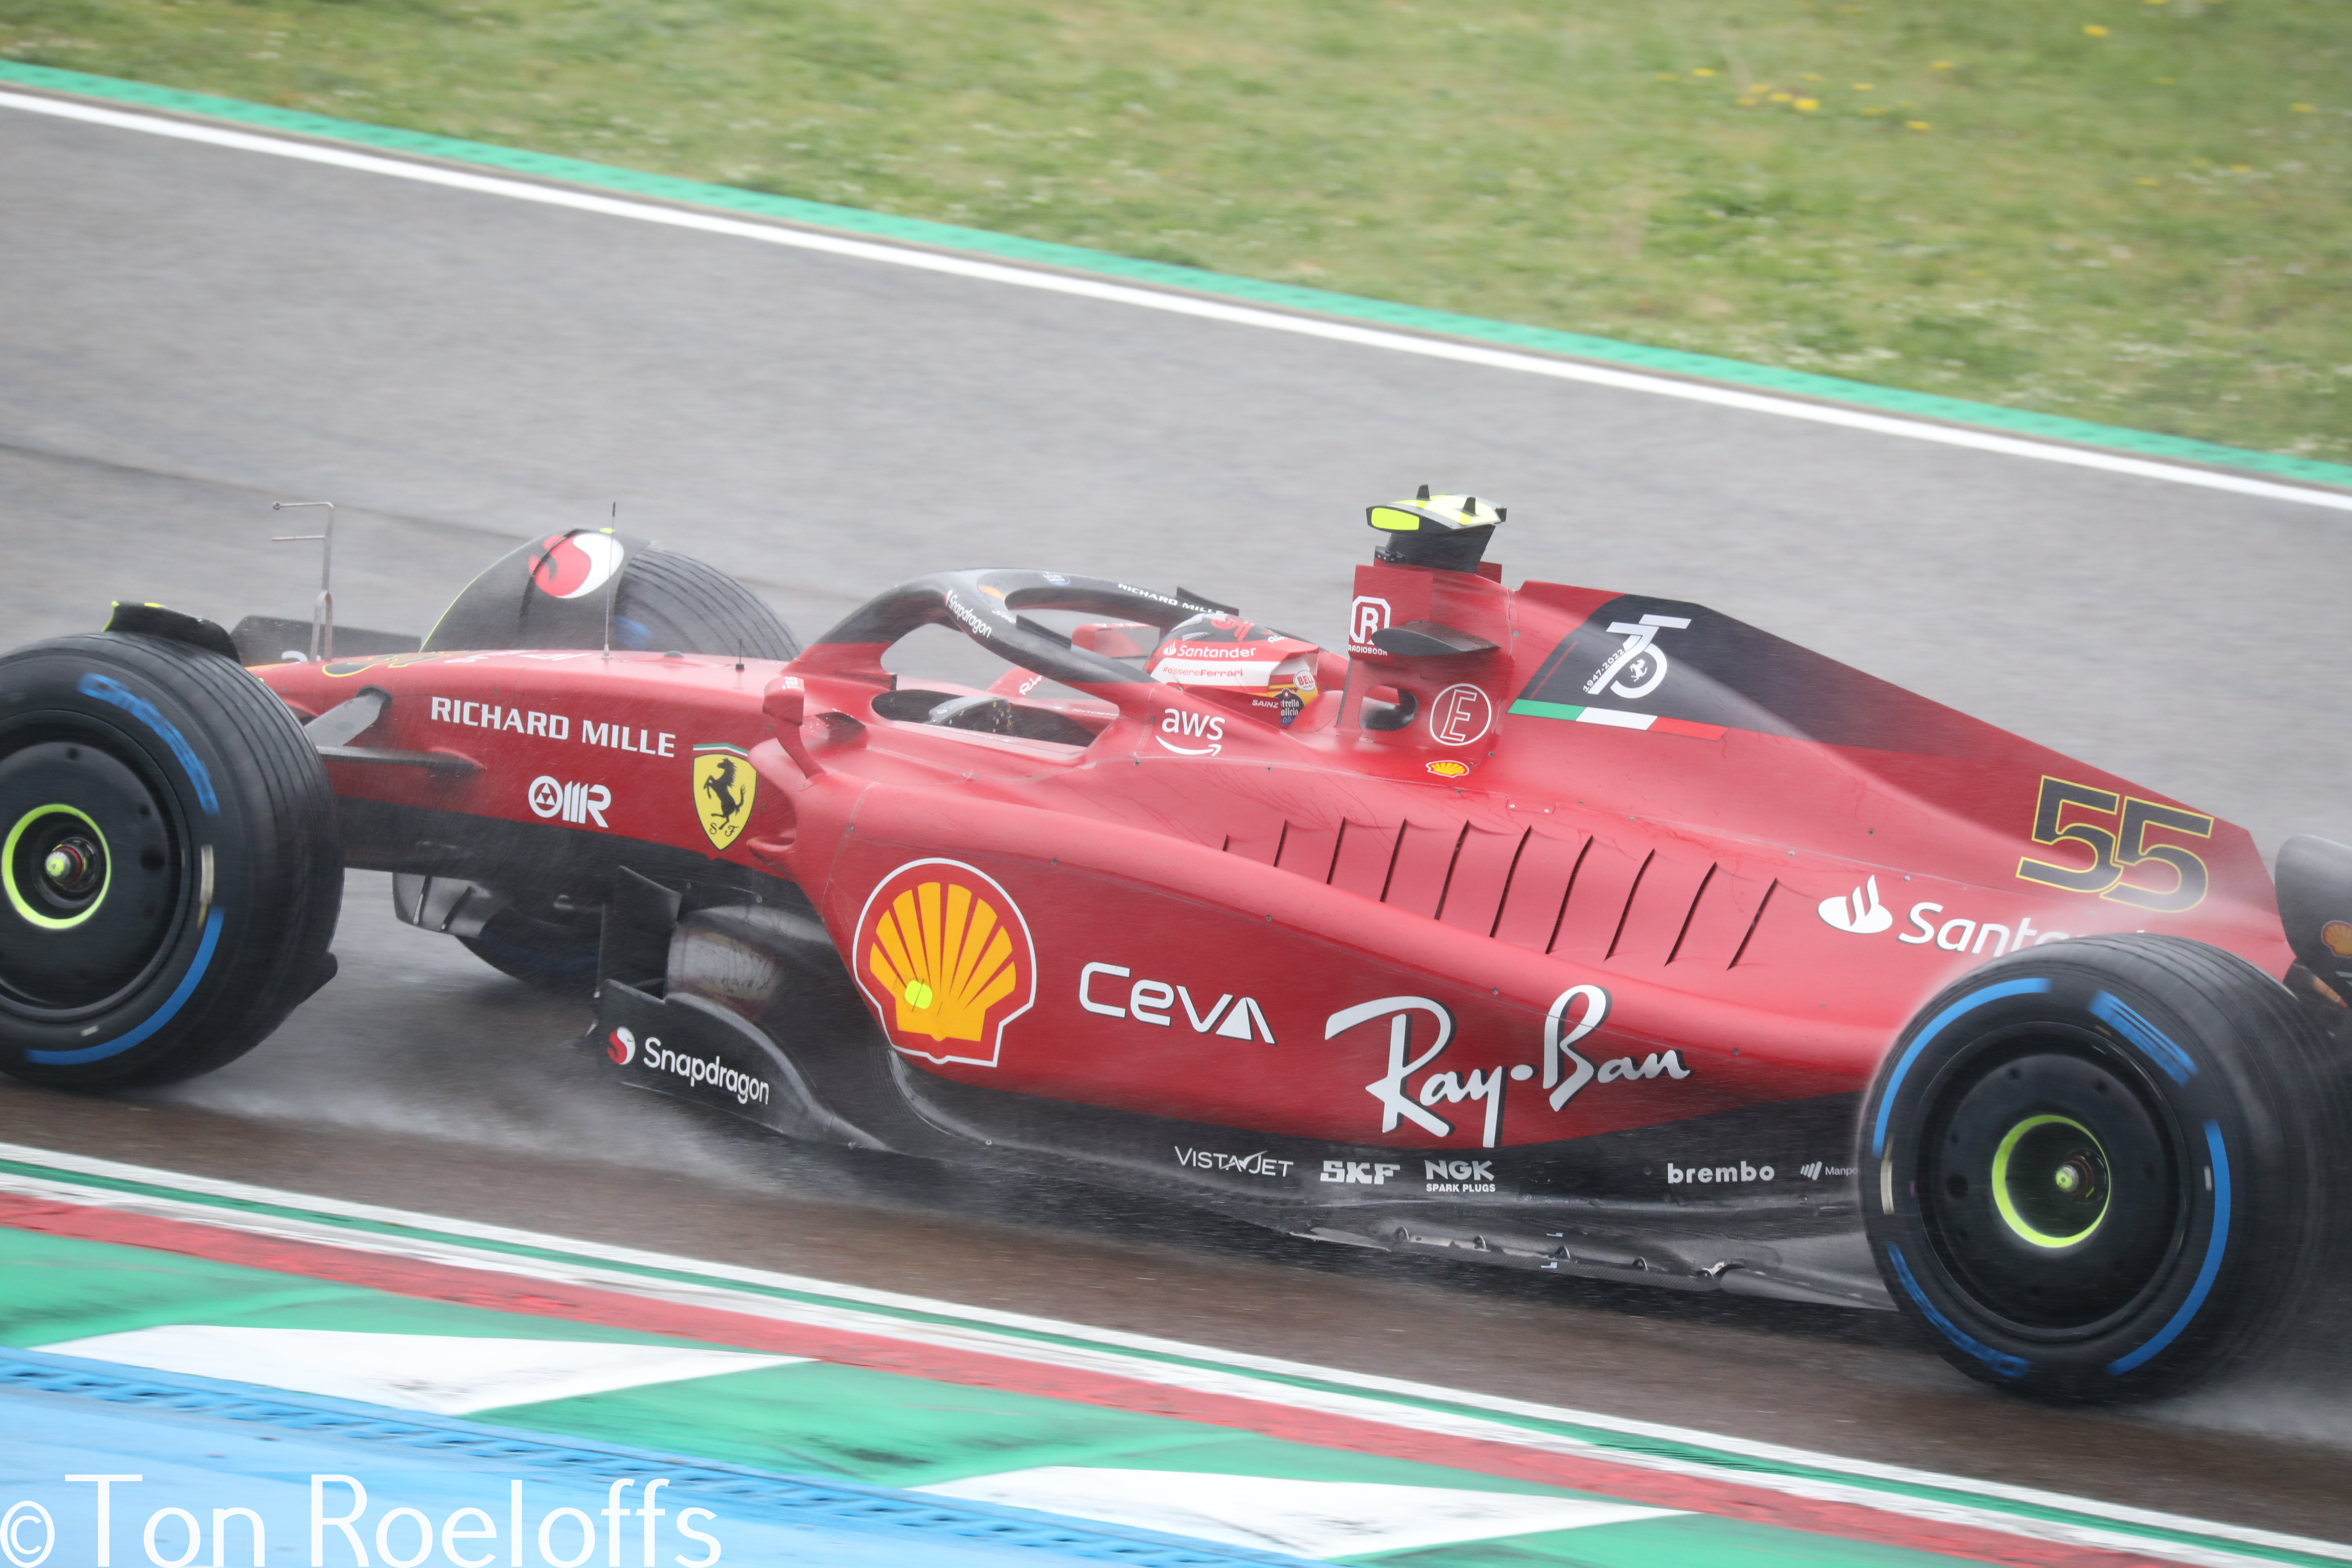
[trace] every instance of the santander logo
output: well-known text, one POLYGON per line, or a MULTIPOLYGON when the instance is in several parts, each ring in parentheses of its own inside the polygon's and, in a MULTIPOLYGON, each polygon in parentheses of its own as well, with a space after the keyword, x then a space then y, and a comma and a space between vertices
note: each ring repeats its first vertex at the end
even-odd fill
POLYGON ((1825 922, 1840 930, 1857 934, 1874 934, 1889 929, 1895 920, 1893 912, 1882 905, 1876 879, 1873 876, 1849 895, 1833 896, 1819 903, 1818 913, 1825 922))
POLYGON ((608 1038, 607 1055, 614 1063, 622 1066, 630 1065, 636 1054, 636 1042, 633 1034, 627 1027, 618 1027, 612 1031, 608 1038))
POLYGON ((530 569, 530 581, 541 591, 560 599, 577 599, 602 588, 622 565, 625 552, 618 541, 608 535, 593 531, 551 535, 541 541, 530 569))

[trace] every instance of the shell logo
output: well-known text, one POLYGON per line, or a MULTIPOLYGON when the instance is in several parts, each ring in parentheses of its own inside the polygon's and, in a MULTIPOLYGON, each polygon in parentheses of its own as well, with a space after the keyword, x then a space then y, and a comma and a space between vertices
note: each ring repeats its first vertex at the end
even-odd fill
POLYGON ((1472 770, 1471 764, 1455 759, 1442 759, 1424 763, 1426 771, 1435 776, 1445 778, 1458 778, 1467 775, 1472 770))
POLYGON ((2330 952, 2339 956, 2352 956, 2352 923, 2337 920, 2326 922, 2320 932, 2321 940, 2330 952))
POLYGON ((1034 1004, 1036 959, 1026 920, 1003 887, 969 865, 945 859, 923 859, 903 865, 878 883, 865 903, 852 948, 856 981, 875 1007, 895 1047, 929 1061, 997 1066, 1005 1027, 1034 1004))
POLYGON ((530 569, 530 582, 541 591, 559 599, 578 599, 603 587, 621 566, 625 552, 618 540, 599 531, 551 535, 541 541, 530 569))

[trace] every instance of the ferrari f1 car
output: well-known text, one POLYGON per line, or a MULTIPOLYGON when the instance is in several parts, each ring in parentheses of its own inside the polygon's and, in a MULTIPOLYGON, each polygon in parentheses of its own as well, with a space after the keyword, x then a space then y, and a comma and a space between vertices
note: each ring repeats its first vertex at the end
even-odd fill
POLYGON ((765 605, 720 572, 607 530, 545 537, 492 564, 420 641, 347 633, 339 655, 279 654, 304 628, 121 605, 107 631, 30 645, 0 659, 0 1068, 33 1082, 99 1089, 202 1073, 252 1047, 326 980, 345 866, 391 872, 399 914, 530 983, 593 999, 593 1048, 615 1081, 694 1100, 795 1138, 1144 1189, 1319 1240, 1668 1287, 1902 1310, 1965 1373, 2045 1398, 2126 1398, 2183 1386, 2304 1312, 2346 1226, 2342 992, 2352 988, 2352 848, 2296 839, 2271 879, 2244 831, 1696 605, 1530 581, 1513 591, 1483 556, 1502 510, 1427 491, 1368 513, 1381 548, 1355 574, 1345 650, 1316 647, 1202 595, 1031 569, 943 571, 890 587, 803 649, 765 605), (1005 666, 987 688, 894 678, 883 656, 921 627, 954 630, 1005 666))

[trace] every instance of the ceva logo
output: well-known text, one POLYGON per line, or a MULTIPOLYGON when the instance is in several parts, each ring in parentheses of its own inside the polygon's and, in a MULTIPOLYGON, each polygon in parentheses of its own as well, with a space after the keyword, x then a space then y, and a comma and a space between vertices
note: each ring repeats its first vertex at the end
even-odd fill
POLYGON ((1833 896, 1819 903, 1818 913, 1825 922, 1842 931, 1856 934, 1873 934, 1890 929, 1895 920, 1893 912, 1882 905, 1876 880, 1874 875, 1849 895, 1833 896))

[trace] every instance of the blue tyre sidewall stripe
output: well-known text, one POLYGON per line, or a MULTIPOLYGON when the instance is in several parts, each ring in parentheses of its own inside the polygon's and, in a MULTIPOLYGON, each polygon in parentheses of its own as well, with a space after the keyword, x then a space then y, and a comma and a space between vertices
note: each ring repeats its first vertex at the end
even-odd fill
POLYGON ((209 770, 179 729, 163 715, 154 703, 111 677, 92 670, 83 675, 76 685, 79 693, 109 703, 149 727, 182 766, 205 816, 220 816, 220 803, 209 770))
POLYGON ((2112 1376, 2125 1376, 2161 1352, 2187 1329, 2205 1303, 2218 1277, 2228 1245, 2232 1205, 2231 1173, 2224 1139, 2218 1122, 2209 1118, 2203 1124, 2213 1176, 2213 1216, 2204 1259, 2190 1292, 2163 1328, 2140 1346, 2110 1363, 2105 1369, 2112 1376))
MULTIPOLYGON (((93 669, 85 671, 74 684, 79 694, 105 703, 149 730, 179 764, 199 809, 209 817, 222 815, 219 796, 210 771, 180 728, 164 716, 155 704, 110 675, 93 669)), ((158 1033, 180 1013, 204 978, 215 953, 225 921, 225 907, 215 902, 209 912, 193 960, 169 995, 155 1011, 118 1037, 87 1047, 60 1050, 26 1049, 26 1062, 44 1066, 72 1066, 107 1059, 132 1049, 158 1033)))
POLYGON ((1889 1244, 1887 1251, 1900 1283, 1925 1317, 1955 1345, 2010 1378, 2021 1377, 2032 1369, 2032 1362, 1982 1343, 1958 1328, 1927 1297, 1916 1282, 1898 1245, 1889 1244))
POLYGON ((1958 1000, 1941 1012, 1916 1037, 1898 1061, 1882 1094, 1874 1127, 1871 1152, 1873 1159, 1884 1154, 1891 1114, 1903 1080, 1924 1050, 1950 1024, 1969 1012, 1990 1002, 2015 995, 2047 993, 2053 987, 2050 979, 2036 977, 1996 984, 1958 1000))
MULTIPOLYGON (((2113 1377, 2125 1377, 2160 1355, 2186 1332, 2210 1299, 2228 1251, 2234 1202, 2231 1170, 2223 1132, 2217 1120, 2205 1118, 2202 1128, 2211 1172, 2212 1215, 2202 1262, 2189 1292, 2161 1327, 2137 1347, 2105 1363, 2104 1370, 2113 1377)), ((1871 1157, 1885 1158, 1895 1102, 1905 1080, 1928 1046, 1957 1020, 1988 1003, 2006 997, 2051 992, 2053 984, 2046 978, 2028 978, 1990 985, 1958 999, 1936 1015, 1909 1044, 1890 1073, 1873 1123, 1871 1157)), ((2098 990, 2086 1010, 2116 1031, 2175 1084, 2185 1088, 2199 1072, 2194 1058, 2147 1018, 2105 989, 2098 990)), ((2032 1363, 1979 1342, 1936 1307, 1916 1279, 1899 1246, 1890 1241, 1885 1251, 1899 1285, 1934 1328, 1955 1346, 2006 1377, 2020 1377, 2032 1369, 2032 1363)))
POLYGON ((27 1050, 25 1057, 31 1063, 54 1066, 80 1064, 104 1059, 131 1049, 153 1036, 175 1016, 190 997, 206 972, 216 949, 224 920, 224 910, 216 904, 211 910, 193 962, 172 993, 156 1011, 124 1034, 110 1041, 68 1051, 27 1050))

